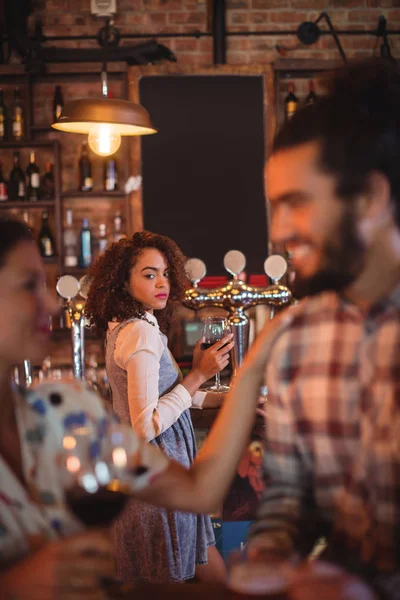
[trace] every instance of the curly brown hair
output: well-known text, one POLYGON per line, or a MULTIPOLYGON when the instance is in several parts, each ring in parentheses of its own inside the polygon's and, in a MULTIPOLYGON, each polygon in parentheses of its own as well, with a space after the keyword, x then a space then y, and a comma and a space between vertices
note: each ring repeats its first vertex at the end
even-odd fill
POLYGON ((185 258, 181 250, 171 238, 147 231, 135 232, 131 239, 124 238, 110 246, 91 266, 88 273, 90 281, 90 287, 85 310, 91 326, 95 329, 96 333, 101 335, 106 333, 109 322, 115 320, 119 322, 135 317, 145 319, 145 311, 142 305, 131 296, 126 285, 130 277, 130 272, 140 254, 147 248, 155 248, 163 254, 168 266, 170 277, 170 293, 166 309, 154 312, 162 331, 168 333, 173 311, 177 303, 181 302, 188 281, 185 272, 185 258))

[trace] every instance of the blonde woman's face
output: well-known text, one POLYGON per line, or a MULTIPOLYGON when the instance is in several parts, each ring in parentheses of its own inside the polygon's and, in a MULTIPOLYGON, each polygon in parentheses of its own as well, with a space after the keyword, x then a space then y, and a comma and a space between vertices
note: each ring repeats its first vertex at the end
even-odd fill
POLYGON ((143 308, 152 314, 154 310, 161 310, 165 308, 167 304, 170 292, 169 267, 163 254, 157 250, 152 248, 147 248, 142 251, 135 264, 131 270, 129 282, 129 290, 133 298, 142 304, 143 308))

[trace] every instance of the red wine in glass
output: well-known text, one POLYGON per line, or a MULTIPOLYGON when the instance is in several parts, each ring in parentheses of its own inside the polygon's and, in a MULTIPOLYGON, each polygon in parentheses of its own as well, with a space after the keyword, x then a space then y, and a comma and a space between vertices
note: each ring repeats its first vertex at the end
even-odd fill
POLYGON ((71 511, 82 523, 88 527, 108 527, 121 512, 125 506, 130 496, 129 491, 123 483, 113 481, 109 485, 100 487, 96 492, 92 493, 88 492, 81 486, 75 485, 65 491, 65 501, 71 511))
MULTIPOLYGON (((202 335, 204 339, 201 346, 203 350, 206 350, 231 332, 228 320, 224 317, 206 317, 203 321, 202 335)), ((229 386, 220 384, 220 373, 218 372, 215 376, 215 383, 212 387, 206 388, 206 391, 221 393, 229 391, 229 386)))
MULTIPOLYGON (((63 439, 63 451, 58 464, 66 504, 72 513, 87 527, 108 527, 118 517, 132 495, 132 487, 128 482, 131 475, 140 475, 149 470, 144 465, 130 469, 128 458, 137 445, 137 439, 130 428, 122 424, 110 424, 104 434, 100 439, 95 428, 85 426, 74 428, 66 432, 63 439)), ((107 593, 107 597, 118 597, 125 589, 127 585, 111 577, 101 577, 101 585, 107 593)))
POLYGON ((206 343, 202 343, 201 345, 201 349, 204 350, 205 350, 213 346, 215 342, 210 342, 206 343))

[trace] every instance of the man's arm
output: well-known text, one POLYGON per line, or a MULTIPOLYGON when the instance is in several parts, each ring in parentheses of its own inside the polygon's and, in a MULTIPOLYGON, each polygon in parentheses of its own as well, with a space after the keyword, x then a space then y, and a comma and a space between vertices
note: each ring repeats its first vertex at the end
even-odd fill
POLYGON ((188 471, 173 461, 153 479, 148 487, 137 493, 139 499, 170 508, 194 512, 210 512, 219 506, 228 490, 235 473, 236 468, 247 444, 255 416, 266 363, 270 347, 284 317, 283 313, 268 323, 252 345, 240 368, 234 385, 228 393, 217 418, 198 456, 188 471))
POLYGON ((266 447, 263 461, 264 477, 266 486, 257 513, 256 520, 249 530, 248 553, 250 558, 256 558, 269 555, 283 558, 287 558, 295 552, 298 535, 298 525, 301 513, 302 493, 306 478, 296 446, 294 427, 290 411, 286 409, 279 400, 273 400, 270 391, 267 407, 266 432, 266 447))
POLYGON ((272 350, 267 368, 268 397, 266 423, 266 441, 263 465, 265 488, 256 519, 249 531, 248 551, 251 558, 266 555, 287 558, 295 552, 298 546, 300 523, 311 487, 311 465, 305 463, 307 454, 297 430, 297 419, 289 392, 291 388, 290 382, 281 380, 279 365, 287 344, 284 335, 272 350))

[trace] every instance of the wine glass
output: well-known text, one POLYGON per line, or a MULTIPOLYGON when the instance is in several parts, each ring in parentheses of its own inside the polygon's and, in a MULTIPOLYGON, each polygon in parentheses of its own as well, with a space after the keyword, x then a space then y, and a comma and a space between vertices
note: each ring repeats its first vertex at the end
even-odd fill
POLYGON ((246 546, 242 551, 236 550, 231 553, 228 558, 228 573, 227 586, 236 598, 252 598, 261 597, 266 598, 283 599, 288 597, 287 592, 288 592, 293 572, 293 567, 288 561, 282 560, 275 560, 259 558, 253 558, 248 556, 246 546))
MULTIPOLYGON (((203 321, 202 335, 204 339, 201 347, 204 350, 209 348, 225 336, 231 332, 228 320, 224 317, 206 317, 203 321)), ((220 384, 220 371, 215 376, 215 383, 212 387, 206 388, 206 391, 220 393, 226 392, 229 390, 229 386, 220 384)))
MULTIPOLYGON (((87 527, 108 527, 121 512, 131 496, 133 489, 146 479, 147 467, 133 464, 134 457, 140 456, 138 439, 127 424, 107 423, 107 425, 97 427, 92 425, 71 427, 65 432, 62 442, 62 449, 57 460, 61 484, 64 490, 65 502, 71 512, 87 527)), ((101 577, 101 585, 110 594, 118 594, 130 589, 129 585, 108 577, 101 577)))
POLYGON ((106 431, 100 432, 94 426, 82 426, 70 428, 64 435, 62 444, 63 448, 58 461, 60 469, 60 476, 65 495, 65 502, 73 514, 84 524, 89 527, 100 526, 109 526, 123 509, 132 492, 131 480, 134 475, 131 470, 129 457, 138 449, 138 442, 131 429, 127 426, 117 424, 107 425, 106 431))

